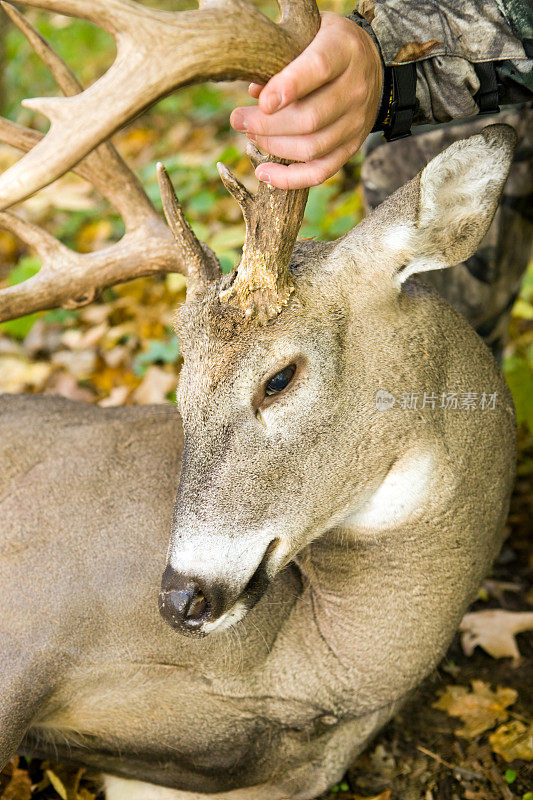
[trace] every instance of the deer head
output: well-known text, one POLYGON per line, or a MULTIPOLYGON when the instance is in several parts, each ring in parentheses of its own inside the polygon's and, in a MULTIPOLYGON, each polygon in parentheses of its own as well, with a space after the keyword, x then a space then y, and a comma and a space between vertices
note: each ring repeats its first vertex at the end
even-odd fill
MULTIPOLYGON (((53 121, 44 138, 5 121, 0 129, 4 139, 30 152, 0 178, 0 198, 6 208, 73 167, 106 190, 126 221, 126 236, 107 251, 80 257, 10 212, 2 213, 0 222, 35 246, 43 255, 43 268, 31 281, 0 291, 0 320, 54 305, 89 301, 100 288, 142 274, 173 270, 188 274, 188 298, 175 319, 184 359, 177 399, 186 436, 181 475, 160 599, 163 618, 180 631, 197 637, 227 627, 245 615, 278 572, 316 538, 355 515, 372 500, 392 504, 392 516, 404 523, 435 464, 430 445, 445 423, 436 413, 431 429, 412 416, 382 414, 375 401, 380 389, 436 391, 444 386, 447 364, 455 358, 447 342, 447 330, 458 321, 449 307, 408 280, 419 272, 453 266, 473 252, 492 220, 511 160, 515 136, 510 128, 495 126, 450 147, 346 236, 333 243, 295 242, 307 196, 304 190, 286 192, 263 185, 252 195, 221 165, 220 176, 243 210, 247 230, 241 262, 232 274, 223 276, 216 258, 190 230, 163 167, 159 169, 161 191, 173 241, 131 173, 108 144, 98 144, 148 104, 181 84, 207 78, 243 77, 265 81, 309 43, 320 22, 314 0, 283 0, 281 22, 277 26, 242 0, 203 3, 199 10, 167 14, 142 7, 127 0, 31 0, 28 5, 83 16, 103 26, 117 37, 118 53, 114 67, 85 92, 31 103, 53 121), (413 444, 418 448, 413 469, 391 488, 386 476, 413 444)), ((62 63, 13 9, 9 14, 26 31, 68 95, 77 90, 62 63)), ((263 156, 250 150, 254 162, 263 156)))
MULTIPOLYGON (((454 322, 451 310, 408 280, 413 274, 454 265, 473 252, 491 222, 511 161, 515 136, 511 128, 491 125, 480 134, 452 145, 352 231, 334 243, 297 242, 283 281, 293 288, 284 307, 265 324, 225 301, 240 278, 239 272, 197 285, 175 320, 185 359, 177 397, 185 434, 183 463, 160 605, 164 618, 181 631, 199 636, 225 627, 242 618, 260 597, 271 579, 315 539, 352 516, 375 495, 390 470, 415 440, 421 453, 411 475, 403 479, 404 504, 387 488, 379 500, 403 523, 436 466, 429 445, 434 432, 382 412, 376 403, 377 392, 385 388, 398 397, 403 389, 438 392, 442 389, 446 360, 446 327, 454 322)), ((271 229, 279 218, 262 209, 253 215, 271 229)), ((267 189, 262 188, 255 199, 246 194, 248 214, 267 189)))

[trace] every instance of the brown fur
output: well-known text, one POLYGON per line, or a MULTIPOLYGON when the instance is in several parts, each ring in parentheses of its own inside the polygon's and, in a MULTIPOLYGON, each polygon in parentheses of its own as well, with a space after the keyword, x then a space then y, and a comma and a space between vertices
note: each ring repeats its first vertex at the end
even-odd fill
MULTIPOLYGON (((0 398, 0 763, 20 751, 64 759, 127 778, 175 788, 167 800, 192 800, 204 792, 226 800, 310 800, 341 777, 347 765, 423 677, 438 663, 500 545, 513 477, 515 431, 512 402, 495 362, 477 335, 447 304, 403 276, 433 266, 445 267, 476 246, 490 222, 512 154, 512 133, 499 126, 452 148, 351 233, 332 245, 301 243, 293 255, 294 295, 280 315, 263 327, 220 305, 217 286, 208 286, 180 311, 177 324, 185 358, 178 396, 182 427, 174 408, 97 409, 50 398, 0 398), (197 639, 182 637, 162 621, 155 602, 170 528, 169 564, 219 586, 226 614, 239 607, 247 584, 262 559, 270 582, 261 600, 233 628, 197 639), (453 392, 496 392, 495 409, 401 408, 401 394, 453 392), (260 394, 266 380, 289 361, 299 364, 292 385, 267 403, 260 394), (388 410, 378 408, 375 396, 384 389, 398 399, 388 410)), ((110 798, 119 797, 119 783, 110 782, 110 798)))

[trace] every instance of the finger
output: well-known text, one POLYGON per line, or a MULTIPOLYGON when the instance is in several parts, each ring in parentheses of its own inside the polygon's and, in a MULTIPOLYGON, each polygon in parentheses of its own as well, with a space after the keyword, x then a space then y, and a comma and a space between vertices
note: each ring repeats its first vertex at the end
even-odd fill
POLYGON ((261 93, 259 100, 259 105, 263 113, 270 114, 281 109, 290 103, 302 98, 335 78, 345 70, 347 63, 345 50, 339 47, 323 46, 323 39, 328 37, 321 36, 322 27, 313 41, 298 57, 288 64, 285 68, 270 79, 261 93))
POLYGON ((264 87, 262 84, 252 83, 251 82, 248 88, 249 95, 256 99, 260 96, 261 92, 264 87))
POLYGON ((351 95, 347 90, 344 74, 312 93, 303 99, 295 102, 271 115, 264 114, 257 105, 235 109, 230 118, 231 125, 238 131, 267 136, 284 136, 313 133, 333 123, 347 112, 353 105, 351 95))
POLYGON ((274 156, 300 162, 311 162, 332 152, 347 141, 355 138, 359 135, 360 127, 358 123, 354 124, 353 120, 342 117, 330 125, 314 134, 285 136, 262 136, 248 135, 250 139, 264 151, 274 156))
POLYGON ((283 190, 304 188, 318 185, 334 175, 359 149, 361 143, 358 139, 343 145, 333 152, 322 158, 306 163, 296 163, 285 166, 280 164, 272 163, 264 164, 257 167, 255 173, 258 179, 283 190))

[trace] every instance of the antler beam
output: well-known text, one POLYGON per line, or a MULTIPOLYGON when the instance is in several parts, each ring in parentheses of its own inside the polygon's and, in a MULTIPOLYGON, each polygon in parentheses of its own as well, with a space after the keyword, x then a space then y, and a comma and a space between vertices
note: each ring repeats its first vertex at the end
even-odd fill
POLYGON ((87 90, 66 98, 42 98, 25 101, 25 105, 46 115, 52 121, 48 134, 26 155, 0 177, 0 208, 6 208, 24 199, 62 175, 120 127, 158 99, 184 85, 205 80, 244 79, 265 82, 299 54, 314 36, 321 22, 315 0, 280 0, 281 20, 277 25, 244 0, 204 0, 198 10, 178 12, 164 12, 147 8, 126 0, 26 0, 26 5, 85 18, 105 29, 116 38, 118 56, 110 69, 87 90))

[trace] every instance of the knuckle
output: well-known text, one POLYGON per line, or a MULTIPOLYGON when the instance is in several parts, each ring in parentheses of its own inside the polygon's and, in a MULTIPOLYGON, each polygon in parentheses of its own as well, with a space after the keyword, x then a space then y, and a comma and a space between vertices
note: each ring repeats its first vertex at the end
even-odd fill
POLYGON ((354 104, 358 105, 362 105, 366 103, 368 96, 368 87, 365 81, 359 80, 352 85, 351 90, 351 97, 354 104))
POLYGON ((307 113, 306 117, 303 122, 304 126, 309 133, 317 132, 321 127, 322 123, 322 115, 321 110, 317 107, 312 107, 307 113))
POLYGON ((316 135, 309 137, 309 141, 306 143, 307 155, 306 161, 311 161, 322 157, 332 152, 335 148, 335 143, 332 139, 331 134, 327 132, 321 135, 316 135))
POLYGON ((301 148, 301 157, 304 162, 308 162, 313 160, 320 156, 321 149, 317 140, 313 140, 304 143, 301 148))
POLYGON ((268 137, 269 131, 269 122, 258 115, 253 117, 250 121, 249 128, 255 135, 259 135, 264 137, 268 137))
POLYGON ((310 68, 318 79, 325 81, 330 77, 331 71, 329 56, 324 50, 315 50, 310 58, 310 68))
POLYGON ((292 72, 284 77, 283 85, 279 87, 279 92, 284 100, 286 105, 294 101, 298 96, 298 90, 299 86, 298 81, 298 75, 292 72))
POLYGON ((330 172, 326 166, 322 165, 316 165, 313 169, 311 173, 311 180, 313 181, 312 185, 318 185, 324 182, 328 178, 330 177, 330 172))

